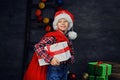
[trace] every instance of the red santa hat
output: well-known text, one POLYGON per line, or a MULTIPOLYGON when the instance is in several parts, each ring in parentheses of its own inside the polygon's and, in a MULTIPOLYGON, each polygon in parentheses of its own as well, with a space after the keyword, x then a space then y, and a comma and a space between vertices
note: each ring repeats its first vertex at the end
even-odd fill
POLYGON ((57 11, 55 14, 54 20, 53 23, 53 29, 56 30, 57 28, 57 26, 56 25, 59 19, 64 18, 69 22, 69 26, 68 30, 70 30, 73 26, 74 18, 73 13, 72 15, 69 11, 65 10, 59 10, 61 11, 57 11))
POLYGON ((56 25, 59 19, 64 18, 69 22, 69 26, 68 30, 70 30, 72 27, 72 31, 69 31, 68 34, 69 39, 73 40, 77 38, 77 33, 73 31, 73 26, 74 18, 73 13, 72 15, 69 11, 65 10, 59 10, 61 11, 57 11, 55 14, 54 20, 53 23, 53 29, 56 30, 57 28, 57 26, 56 25))

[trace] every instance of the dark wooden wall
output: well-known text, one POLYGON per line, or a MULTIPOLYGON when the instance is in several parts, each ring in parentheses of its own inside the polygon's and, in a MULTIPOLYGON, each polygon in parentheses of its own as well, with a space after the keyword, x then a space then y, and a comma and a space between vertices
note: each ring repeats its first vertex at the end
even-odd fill
MULTIPOLYGON (((76 73, 78 76, 83 74, 83 73, 87 71, 87 63, 90 61, 103 61, 114 62, 119 63, 120 61, 120 33, 120 1, 118 0, 87 0, 89 1, 83 0, 64 0, 64 4, 62 8, 70 10, 74 15, 75 16, 74 29, 78 34, 78 35, 77 39, 73 41, 74 49, 76 53, 75 57, 76 61, 75 65, 71 65, 70 67, 71 71, 76 73)), ((24 48, 25 34, 26 20, 27 0, 1 0, 0 3, 0 54, 0 80, 22 80, 23 66, 24 48)), ((39 41, 40 37, 42 36, 44 31, 42 30, 38 30, 36 34, 34 31, 33 35, 37 34, 34 36, 36 40, 34 41, 39 41)), ((29 60, 31 57, 32 53, 29 54, 29 60)))

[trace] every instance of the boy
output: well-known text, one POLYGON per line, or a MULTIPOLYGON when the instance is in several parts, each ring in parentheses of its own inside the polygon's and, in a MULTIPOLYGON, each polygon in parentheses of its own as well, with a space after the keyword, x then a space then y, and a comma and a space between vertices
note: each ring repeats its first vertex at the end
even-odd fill
POLYGON ((47 80, 67 80, 68 64, 71 62, 73 62, 74 54, 73 56, 73 51, 72 49, 70 40, 66 37, 67 33, 73 26, 74 17, 69 11, 65 10, 61 10, 57 12, 56 11, 53 23, 53 27, 54 31, 52 32, 50 32, 43 36, 43 37, 38 44, 35 45, 35 50, 37 54, 38 52, 38 55, 42 57, 46 62, 50 63, 50 65, 48 65, 47 76, 47 80), (44 50, 44 48, 45 46, 55 44, 53 43, 64 42, 62 41, 67 41, 68 45, 69 45, 71 54, 72 56, 69 60, 62 62, 59 61, 59 60, 52 56, 48 54, 46 50, 44 50))

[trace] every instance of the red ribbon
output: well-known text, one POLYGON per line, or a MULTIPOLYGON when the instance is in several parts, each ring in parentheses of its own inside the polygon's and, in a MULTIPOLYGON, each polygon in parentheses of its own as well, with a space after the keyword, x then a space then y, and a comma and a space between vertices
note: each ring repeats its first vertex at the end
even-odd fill
POLYGON ((52 55, 50 56, 54 56, 54 55, 63 53, 69 50, 69 47, 68 46, 63 49, 62 49, 55 51, 51 52, 50 50, 50 46, 47 46, 48 51, 47 49, 48 54, 52 55))

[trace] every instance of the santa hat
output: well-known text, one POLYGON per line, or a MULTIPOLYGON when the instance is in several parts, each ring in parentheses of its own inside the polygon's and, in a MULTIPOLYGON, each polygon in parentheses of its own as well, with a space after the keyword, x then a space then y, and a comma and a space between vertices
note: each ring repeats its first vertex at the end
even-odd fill
POLYGON ((57 11, 55 14, 53 24, 53 29, 56 30, 57 28, 57 26, 56 25, 59 19, 64 18, 69 22, 69 26, 68 30, 69 30, 73 27, 74 17, 69 11, 65 10, 59 10, 61 11, 57 11))
POLYGON ((57 28, 57 26, 56 25, 59 19, 64 18, 69 22, 69 26, 68 30, 70 30, 72 27, 72 31, 69 31, 68 33, 68 37, 73 40, 74 39, 77 37, 77 33, 73 31, 73 27, 74 18, 73 13, 72 15, 69 11, 65 10, 60 10, 56 12, 55 15, 53 23, 53 29, 56 30, 57 28))

